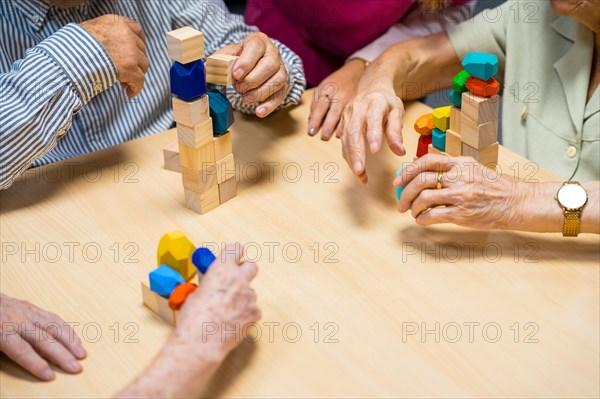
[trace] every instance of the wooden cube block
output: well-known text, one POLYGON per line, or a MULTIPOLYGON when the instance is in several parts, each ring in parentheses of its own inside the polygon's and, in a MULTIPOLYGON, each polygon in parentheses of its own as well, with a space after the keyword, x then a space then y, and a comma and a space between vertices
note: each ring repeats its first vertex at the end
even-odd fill
POLYGON ((446 145, 445 150, 448 155, 453 156, 462 156, 462 146, 461 135, 449 128, 446 132, 446 145))
POLYGON ((173 326, 176 325, 176 315, 174 311, 170 308, 168 303, 168 299, 161 296, 156 293, 151 291, 149 287, 145 282, 141 282, 142 296, 143 301, 144 305, 150 309, 155 313, 162 319, 173 326))
POLYGON ((188 26, 167 33, 167 47, 170 58, 180 63, 185 64, 198 60, 205 57, 204 44, 204 38, 203 33, 196 30, 188 26))
POLYGON ((201 169, 190 169, 182 166, 181 169, 183 185, 185 189, 199 193, 203 193, 217 187, 218 181, 217 182, 218 171, 216 162, 215 163, 205 165, 205 167, 201 169))
POLYGON ((455 132, 459 132, 461 131, 460 127, 461 121, 461 109, 455 108, 457 107, 452 107, 450 111, 450 116, 449 129, 453 130, 455 132))
POLYGON ((178 142, 174 142, 169 145, 163 149, 164 169, 177 172, 180 172, 179 147, 178 142))
POLYGON ((499 98, 497 95, 487 98, 477 96, 469 92, 464 92, 463 96, 461 112, 461 124, 464 119, 469 119, 477 125, 490 122, 498 122, 499 98))
POLYGON ((221 85, 230 85, 236 81, 233 77, 233 66, 238 57, 236 56, 221 54, 214 54, 207 58, 205 65, 207 74, 206 79, 207 83, 211 83, 221 85))
POLYGON ((429 144, 428 147, 428 154, 439 154, 437 155, 445 154, 445 152, 439 149, 434 146, 432 145, 434 144, 429 144))
POLYGON ((179 144, 180 152, 180 166, 190 169, 199 170, 203 169, 216 162, 213 143, 210 143, 198 148, 189 147, 183 144, 179 144))
POLYGON ((227 133, 220 136, 213 138, 213 142, 215 155, 216 160, 220 160, 233 153, 232 152, 232 140, 231 133, 227 133))
POLYGON ((232 177, 219 184, 219 192, 220 204, 222 204, 233 198, 237 195, 237 186, 236 177, 232 177))
POLYGON ((461 130, 460 135, 463 142, 474 148, 479 149, 486 147, 498 141, 498 122, 490 122, 478 125, 477 125, 471 120, 463 117, 461 124, 461 130))
POLYGON ((212 118, 209 118, 197 125, 193 126, 188 126, 181 123, 177 123, 177 135, 179 144, 182 144, 192 148, 199 148, 211 144, 213 140, 212 123, 212 118))
POLYGON ((206 95, 196 100, 189 102, 184 101, 176 97, 172 98, 174 121, 187 126, 195 126, 200 124, 210 118, 208 96, 206 95))
POLYGON ((233 154, 231 154, 223 158, 216 161, 217 169, 217 182, 220 184, 225 181, 231 178, 235 178, 236 174, 236 167, 233 154))
POLYGON ((485 166, 491 168, 495 168, 498 162, 498 158, 499 144, 495 143, 486 147, 479 149, 474 148, 463 142, 462 147, 462 156, 471 156, 480 163, 485 166))
POLYGON ((184 189, 185 195, 185 206, 195 212, 200 214, 204 214, 215 208, 219 206, 219 188, 217 184, 214 187, 202 193, 198 193, 192 190, 184 189))

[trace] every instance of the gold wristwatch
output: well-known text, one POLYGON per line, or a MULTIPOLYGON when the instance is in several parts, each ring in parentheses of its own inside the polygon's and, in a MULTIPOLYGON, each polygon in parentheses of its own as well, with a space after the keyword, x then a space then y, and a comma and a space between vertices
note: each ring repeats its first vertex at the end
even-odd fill
POLYGON ((566 181, 561 187, 556 194, 555 198, 563 210, 564 215, 563 230, 563 236, 576 237, 580 233, 581 223, 581 217, 582 211, 588 200, 588 194, 578 181, 566 181))

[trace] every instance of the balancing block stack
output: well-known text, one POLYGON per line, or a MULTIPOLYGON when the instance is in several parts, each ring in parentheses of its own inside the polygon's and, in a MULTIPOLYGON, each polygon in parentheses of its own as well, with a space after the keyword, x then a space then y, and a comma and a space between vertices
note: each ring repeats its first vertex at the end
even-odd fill
POLYGON ((206 247, 195 248, 191 241, 180 231, 174 231, 164 235, 159 242, 157 253, 157 263, 158 267, 149 273, 149 284, 142 282, 141 286, 143 303, 165 321, 172 325, 176 325, 177 318, 180 310, 189 295, 195 291, 199 277, 197 271, 201 274, 205 273, 216 258, 214 254, 206 247))
POLYGON ((226 85, 233 83, 232 68, 237 57, 225 55, 212 55, 204 62, 204 39, 202 33, 190 27, 185 27, 167 33, 168 54, 174 61, 170 71, 171 90, 173 95, 173 109, 174 119, 177 124, 178 154, 171 148, 164 152, 165 168, 181 171, 182 176, 186 207, 200 214, 208 212, 237 195, 236 172, 232 146, 231 133, 227 132, 233 121, 233 109, 226 97, 219 92, 207 92, 207 83, 226 85))

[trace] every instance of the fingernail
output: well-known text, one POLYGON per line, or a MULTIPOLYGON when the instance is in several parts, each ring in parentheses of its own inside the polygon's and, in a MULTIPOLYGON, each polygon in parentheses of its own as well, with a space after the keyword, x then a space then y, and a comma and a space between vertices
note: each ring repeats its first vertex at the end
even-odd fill
POLYGON ((265 116, 265 115, 267 111, 266 107, 262 106, 261 106, 256 109, 256 114, 259 116, 265 116))
POLYGON ((315 126, 311 124, 310 126, 309 124, 308 134, 312 136, 314 136, 315 135, 317 131, 315 126))
POLYGON ((234 72, 233 76, 235 77, 233 78, 240 79, 244 74, 244 70, 241 68, 237 68, 234 72))
POLYGON ((370 143, 370 151, 373 153, 377 152, 378 149, 377 142, 374 141, 370 143))
POLYGON ((84 358, 87 354, 85 350, 81 347, 78 347, 74 348, 74 355, 79 358, 84 358))
POLYGON ((79 372, 81 369, 81 365, 78 361, 74 360, 70 362, 69 362, 67 366, 70 372, 79 372))
POLYGON ((327 129, 323 129, 322 139, 326 140, 330 138, 331 136, 331 131, 327 129))
POLYGON ((54 379, 55 375, 53 371, 49 368, 45 370, 41 373, 41 375, 42 379, 48 381, 54 379))
POLYGON ((360 161, 356 161, 354 164, 354 169, 355 173, 360 173, 362 170, 362 163, 360 161))

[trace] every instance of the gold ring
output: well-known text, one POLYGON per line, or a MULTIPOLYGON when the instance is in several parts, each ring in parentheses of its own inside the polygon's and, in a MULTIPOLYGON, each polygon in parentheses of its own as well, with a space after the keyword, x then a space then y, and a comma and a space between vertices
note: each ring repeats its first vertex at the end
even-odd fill
POLYGON ((439 172, 438 173, 437 179, 437 183, 436 187, 438 190, 442 188, 443 177, 443 173, 441 171, 439 172))

